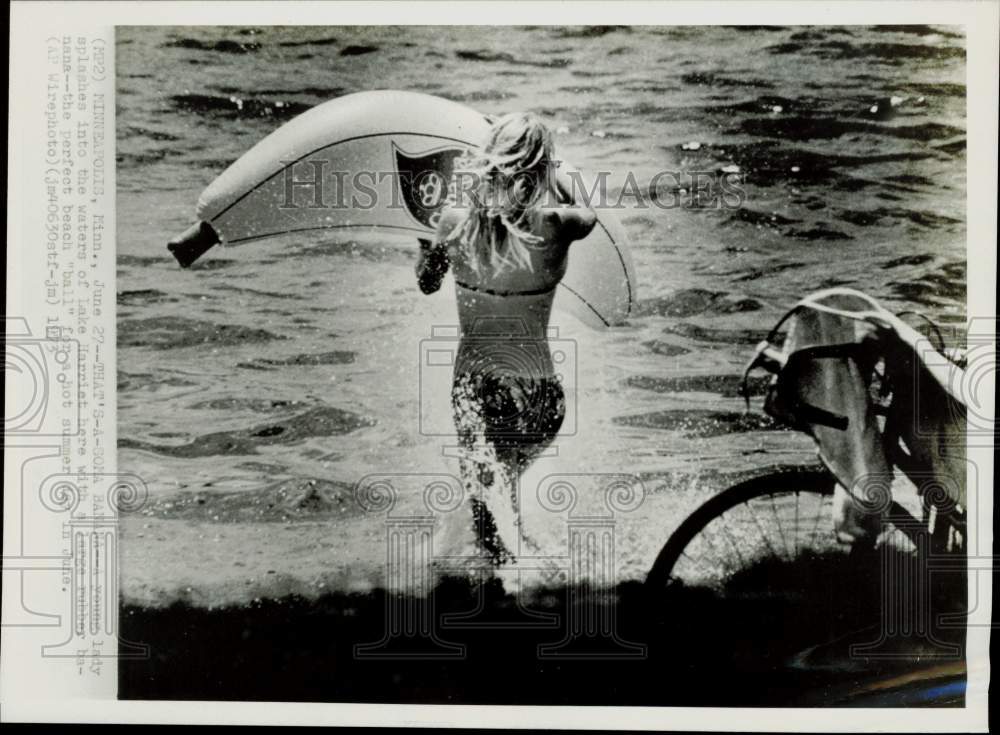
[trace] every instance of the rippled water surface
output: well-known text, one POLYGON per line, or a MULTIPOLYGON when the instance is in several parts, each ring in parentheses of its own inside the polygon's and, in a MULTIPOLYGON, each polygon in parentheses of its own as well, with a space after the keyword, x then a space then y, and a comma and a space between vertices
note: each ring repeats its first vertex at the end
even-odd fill
POLYGON ((965 318, 965 38, 955 28, 911 26, 895 28, 495 28, 486 33, 470 28, 118 28, 118 354, 120 466, 145 477, 158 503, 178 494, 171 512, 190 507, 188 493, 208 491, 222 519, 245 516, 241 498, 307 496, 289 512, 299 519, 312 502, 321 506, 317 519, 353 518, 348 488, 368 474, 457 472, 435 431, 448 429, 446 375, 421 363, 421 345, 435 325, 455 323, 450 281, 436 297, 421 297, 414 282, 412 244, 390 238, 311 235, 213 251, 189 271, 179 269, 164 243, 190 224, 198 195, 225 167, 273 129, 311 106, 347 93, 380 87, 438 94, 490 113, 531 109, 552 123, 560 153, 587 171, 609 171, 610 193, 617 198, 632 173, 644 197, 680 198, 681 208, 640 207, 626 196, 619 214, 632 240, 640 301, 627 327, 594 333, 565 316, 554 319, 572 359, 577 401, 557 456, 542 459, 544 473, 631 472, 642 476, 649 496, 628 527, 637 575, 685 512, 736 474, 764 466, 810 460, 810 440, 774 426, 758 410, 746 416, 735 382, 755 343, 799 296, 835 284, 867 291, 894 310, 915 309, 948 326, 965 318), (739 171, 745 180, 745 203, 736 210, 694 204, 682 191, 647 188, 654 174, 661 171, 739 171))

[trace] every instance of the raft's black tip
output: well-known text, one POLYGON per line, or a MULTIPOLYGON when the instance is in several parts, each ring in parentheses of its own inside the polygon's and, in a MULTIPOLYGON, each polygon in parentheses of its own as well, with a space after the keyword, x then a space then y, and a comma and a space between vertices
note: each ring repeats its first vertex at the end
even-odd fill
POLYGON ((187 268, 212 247, 220 242, 220 238, 210 223, 202 220, 193 225, 178 237, 168 242, 167 247, 182 267, 187 268))

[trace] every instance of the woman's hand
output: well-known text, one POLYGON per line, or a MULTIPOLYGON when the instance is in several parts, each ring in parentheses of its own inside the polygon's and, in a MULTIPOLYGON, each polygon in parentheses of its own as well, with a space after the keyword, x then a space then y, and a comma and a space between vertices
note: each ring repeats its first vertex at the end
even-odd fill
POLYGON ((446 248, 443 244, 424 239, 419 239, 420 251, 416 268, 416 273, 419 286, 423 294, 432 294, 438 290, 449 267, 449 261, 446 248))

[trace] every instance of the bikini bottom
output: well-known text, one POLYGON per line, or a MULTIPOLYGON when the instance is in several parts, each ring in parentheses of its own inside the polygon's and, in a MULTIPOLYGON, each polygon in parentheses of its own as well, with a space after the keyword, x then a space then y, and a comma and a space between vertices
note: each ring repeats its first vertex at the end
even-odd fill
POLYGON ((565 418, 565 396, 560 382, 554 377, 534 377, 498 374, 461 372, 455 375, 452 390, 452 407, 460 448, 459 461, 463 484, 470 503, 478 541, 482 549, 496 566, 515 560, 518 548, 525 543, 534 546, 522 532, 518 503, 518 483, 521 473, 554 439, 565 418))

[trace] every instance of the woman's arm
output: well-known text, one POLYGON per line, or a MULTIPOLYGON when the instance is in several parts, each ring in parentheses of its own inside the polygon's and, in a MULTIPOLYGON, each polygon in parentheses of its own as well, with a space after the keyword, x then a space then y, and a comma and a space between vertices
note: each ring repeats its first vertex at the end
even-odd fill
POLYGON ((431 294, 439 290, 443 279, 449 267, 449 263, 446 248, 441 244, 424 239, 419 239, 420 251, 416 268, 416 273, 419 287, 424 294, 431 294))
POLYGON ((439 290, 444 277, 450 266, 444 232, 445 213, 442 213, 434 241, 419 238, 420 248, 416 269, 416 273, 419 286, 423 294, 431 294, 439 290))
POLYGON ((554 169, 553 179, 555 192, 559 203, 565 205, 569 205, 582 206, 577 200, 577 188, 572 177, 563 165, 554 169))
POLYGON ((596 214, 587 201, 583 191, 582 180, 577 171, 570 172, 563 167, 555 168, 554 180, 555 188, 558 199, 563 206, 557 209, 562 230, 569 240, 577 240, 586 237, 596 224, 597 219, 596 214))

